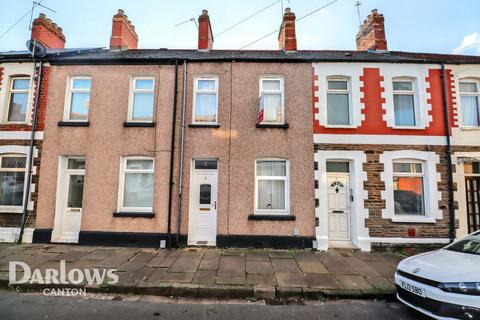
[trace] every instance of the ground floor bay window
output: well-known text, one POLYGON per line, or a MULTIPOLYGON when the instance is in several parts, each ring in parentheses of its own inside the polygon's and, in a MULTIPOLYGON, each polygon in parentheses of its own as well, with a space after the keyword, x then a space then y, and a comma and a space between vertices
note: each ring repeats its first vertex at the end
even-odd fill
POLYGON ((25 180, 26 162, 26 157, 17 155, 2 155, 0 158, 0 210, 7 211, 14 209, 21 210, 23 204, 25 180))
POLYGON ((122 159, 121 168, 119 198, 119 212, 152 212, 153 208, 153 187, 154 175, 153 177, 154 168, 153 159, 149 157, 126 157, 122 159))
POLYGON ((255 214, 289 214, 289 163, 287 160, 275 159, 262 159, 256 161, 255 180, 255 214))

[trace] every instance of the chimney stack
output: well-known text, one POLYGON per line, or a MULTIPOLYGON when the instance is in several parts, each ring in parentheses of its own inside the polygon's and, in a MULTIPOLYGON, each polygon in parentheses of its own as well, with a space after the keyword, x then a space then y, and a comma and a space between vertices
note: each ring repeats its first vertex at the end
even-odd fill
POLYGON ((120 50, 137 49, 138 41, 138 37, 134 26, 128 18, 129 17, 123 13, 125 12, 121 9, 118 9, 118 13, 113 16, 112 23, 112 32, 110 40, 110 50, 120 50))
POLYGON ((383 15, 378 13, 377 9, 373 9, 367 18, 364 22, 357 34, 356 38, 357 50, 360 51, 372 50, 379 51, 387 51, 387 42, 385 34, 384 19, 383 15))
POLYGON ((297 51, 297 44, 295 26, 296 15, 292 12, 290 8, 286 8, 283 18, 278 37, 279 47, 280 50, 289 51, 297 51))
POLYGON ((40 13, 38 18, 32 21, 31 40, 35 40, 39 42, 47 48, 59 49, 63 49, 65 46, 66 39, 63 34, 63 30, 54 23, 53 23, 51 19, 47 18, 44 13, 40 13))
POLYGON ((212 30, 209 16, 207 10, 203 10, 201 15, 199 16, 198 21, 199 26, 198 27, 198 50, 207 51, 213 49, 213 42, 214 42, 212 30))

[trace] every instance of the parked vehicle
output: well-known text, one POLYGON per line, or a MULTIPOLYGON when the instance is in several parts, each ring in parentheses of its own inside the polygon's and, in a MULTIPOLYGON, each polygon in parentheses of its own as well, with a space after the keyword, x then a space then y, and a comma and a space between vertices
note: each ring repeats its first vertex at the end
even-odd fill
POLYGON ((480 319, 480 230, 439 250, 416 255, 405 259, 399 263, 395 277, 398 299, 405 304, 435 319, 480 319))

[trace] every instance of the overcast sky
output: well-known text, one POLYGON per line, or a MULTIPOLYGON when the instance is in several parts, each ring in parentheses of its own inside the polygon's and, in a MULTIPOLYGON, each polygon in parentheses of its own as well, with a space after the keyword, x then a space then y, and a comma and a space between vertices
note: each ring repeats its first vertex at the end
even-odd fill
MULTIPOLYGON (((214 34, 218 33, 255 12, 275 2, 274 0, 110 0, 43 0, 42 4, 55 10, 56 14, 43 8, 35 8, 34 18, 42 11, 62 28, 67 39, 66 46, 71 48, 86 47, 108 47, 111 30, 111 19, 119 7, 123 9, 135 26, 139 37, 139 48, 196 48, 197 30, 193 21, 174 27, 178 23, 199 15, 203 9, 209 10, 214 34)), ((360 10, 362 21, 374 7, 384 14, 388 46, 390 50, 425 52, 480 54, 480 0, 360 0, 362 4, 360 10)), ((297 40, 299 49, 355 49, 355 38, 359 23, 354 0, 339 0, 325 9, 321 10, 297 23, 297 40)), ((251 19, 228 32, 215 38, 214 49, 237 49, 277 29, 281 21, 281 0, 277 3, 251 19)), ((30 0, 1 0, 0 21, 0 36, 33 6, 30 0)), ((0 39, 0 51, 23 50, 29 37, 28 27, 30 20, 30 14, 0 39)), ((289 6, 298 18, 328 3, 333 0, 284 0, 284 7, 289 6)), ((278 49, 277 35, 275 34, 247 48, 250 49, 278 49)))

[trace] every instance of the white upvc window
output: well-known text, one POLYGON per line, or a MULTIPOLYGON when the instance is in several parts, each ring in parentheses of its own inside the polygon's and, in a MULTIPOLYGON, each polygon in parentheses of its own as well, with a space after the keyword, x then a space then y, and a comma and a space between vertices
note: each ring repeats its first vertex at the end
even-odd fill
POLYGON ((393 78, 393 95, 394 111, 395 127, 403 128, 414 127, 419 126, 419 114, 418 110, 416 94, 415 89, 415 81, 410 78, 393 78))
POLYGON ((84 76, 76 76, 70 78, 68 82, 66 98, 65 104, 64 121, 81 122, 88 122, 88 116, 90 100, 91 82, 91 78, 84 76))
POLYGON ((290 190, 290 184, 289 161, 281 159, 268 158, 266 159, 258 159, 255 163, 255 214, 281 214, 286 215, 290 214, 290 201, 289 196, 290 190))
POLYGON ((397 215, 406 215, 425 216, 425 192, 424 169, 424 165, 422 161, 408 160, 395 160, 393 163, 393 174, 394 214, 397 215))
POLYGON ((461 111, 462 127, 470 127, 475 128, 480 127, 480 89, 479 91, 480 83, 478 80, 472 79, 466 79, 460 80, 459 87, 460 95, 461 111))
POLYGON ((333 127, 338 126, 340 127, 352 125, 352 113, 350 87, 350 81, 348 77, 342 77, 327 77, 327 125, 333 127))
POLYGON ((11 77, 9 92, 8 97, 8 108, 7 123, 23 123, 27 122, 27 117, 29 113, 29 102, 31 80, 30 77, 20 76, 11 77))
POLYGON ((205 125, 218 124, 218 84, 219 82, 218 77, 209 77, 205 76, 194 79, 194 90, 192 124, 203 124, 205 125))
POLYGON ((118 212, 152 212, 153 208, 154 173, 154 161, 152 157, 135 156, 130 157, 125 157, 121 159, 120 176, 118 212))
POLYGON ((277 76, 266 76, 261 78, 260 79, 260 96, 259 111, 257 119, 258 124, 285 124, 284 92, 284 78, 277 76))
POLYGON ((129 100, 128 117, 128 122, 153 122, 154 110, 154 91, 155 79, 152 77, 134 77, 131 81, 131 87, 129 100))
POLYGON ((5 155, 0 155, 0 211, 4 212, 10 210, 19 211, 23 206, 24 200, 26 169, 27 159, 25 155, 10 154, 5 155))

